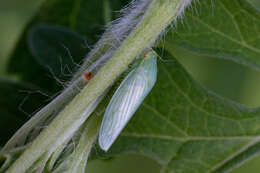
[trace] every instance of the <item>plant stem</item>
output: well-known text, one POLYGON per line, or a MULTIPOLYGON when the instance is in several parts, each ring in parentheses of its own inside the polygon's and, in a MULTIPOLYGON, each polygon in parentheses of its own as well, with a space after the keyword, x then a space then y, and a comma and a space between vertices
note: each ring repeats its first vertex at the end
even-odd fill
POLYGON ((88 121, 84 124, 84 128, 81 135, 79 142, 77 145, 77 147, 75 149, 75 153, 73 153, 73 154, 69 169, 65 172, 70 173, 85 173, 85 170, 88 158, 89 155, 98 135, 99 128, 101 124, 101 121, 103 116, 92 115, 88 121))
POLYGON ((144 49, 149 48, 168 25, 180 15, 189 0, 153 0, 149 6, 142 19, 136 27, 115 52, 112 58, 110 58, 107 62, 90 81, 88 85, 83 88, 82 90, 69 104, 33 142, 16 162, 8 169, 7 173, 25 172, 41 155, 47 151, 53 151, 77 130, 87 118, 90 113, 94 110, 99 101, 100 96, 104 93, 107 88, 112 85, 115 80, 127 67, 144 49))
POLYGON ((81 98, 79 94, 51 123, 32 143, 7 171, 6 173, 11 173, 24 172, 32 166, 38 158, 42 156, 46 152, 52 153, 61 145, 67 140, 72 137, 72 136, 79 128, 93 111, 101 100, 102 100, 103 96, 97 97, 93 102, 89 104, 85 107, 81 106, 85 103, 80 103, 81 98))
POLYGON ((87 105, 98 96, 107 88, 111 85, 114 81, 127 67, 134 59, 137 56, 146 48, 150 46, 157 38, 162 31, 180 14, 183 9, 183 7, 187 2, 187 0, 154 0, 148 9, 143 18, 135 29, 117 50, 112 58, 107 61, 107 62, 100 70, 97 74, 82 91, 79 96, 81 101, 87 105))
POLYGON ((149 6, 149 4, 154 0, 140 0, 140 2, 133 0, 132 1, 127 8, 127 12, 123 12, 123 17, 122 17, 115 21, 112 21, 108 26, 105 32, 95 46, 89 53, 87 57, 81 66, 81 68, 74 75, 73 80, 77 79, 85 70, 87 68, 90 66, 91 62, 101 61, 106 62, 106 60, 110 58, 118 47, 120 47, 120 46, 125 39, 137 25, 141 19, 145 12, 149 6))
POLYGON ((40 124, 47 120, 48 119, 52 116, 55 116, 61 110, 65 107, 65 105, 69 103, 80 91, 80 89, 84 87, 87 83, 87 81, 84 81, 81 77, 76 80, 58 96, 47 105, 38 112, 27 122, 18 130, 6 144, 2 150, 2 152, 7 152, 12 149, 18 146, 22 146, 26 143, 26 139, 30 133, 33 129, 38 127, 39 126, 43 124, 40 124))

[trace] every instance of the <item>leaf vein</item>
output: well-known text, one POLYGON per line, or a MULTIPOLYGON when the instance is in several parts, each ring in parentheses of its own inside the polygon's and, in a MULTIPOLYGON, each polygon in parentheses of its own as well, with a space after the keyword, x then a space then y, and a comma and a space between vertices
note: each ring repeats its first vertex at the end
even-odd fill
POLYGON ((218 30, 214 28, 208 24, 204 22, 200 19, 194 16, 189 15, 191 16, 191 17, 199 22, 213 32, 233 42, 237 44, 247 48, 252 51, 258 53, 260 53, 260 50, 256 48, 245 43, 239 41, 235 39, 234 39, 231 37, 218 30))

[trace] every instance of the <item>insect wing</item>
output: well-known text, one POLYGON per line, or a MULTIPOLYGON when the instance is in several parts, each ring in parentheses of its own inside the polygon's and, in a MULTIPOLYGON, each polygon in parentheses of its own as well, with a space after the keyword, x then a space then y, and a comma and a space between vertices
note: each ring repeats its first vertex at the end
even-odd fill
POLYGON ((107 151, 113 143, 136 111, 143 101, 154 85, 156 81, 157 75, 157 67, 156 56, 151 56, 153 57, 146 58, 141 62, 139 66, 129 73, 123 81, 113 96, 105 112, 104 119, 103 117, 101 128, 99 134, 99 145, 103 150, 107 151))

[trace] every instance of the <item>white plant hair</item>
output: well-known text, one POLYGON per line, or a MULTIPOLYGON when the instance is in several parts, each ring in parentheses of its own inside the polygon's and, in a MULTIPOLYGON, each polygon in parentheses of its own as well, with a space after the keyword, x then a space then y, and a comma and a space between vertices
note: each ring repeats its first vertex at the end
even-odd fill
POLYGON ((192 0, 134 0, 121 11, 121 17, 109 24, 104 34, 87 56, 80 69, 74 76, 68 87, 50 103, 38 112, 21 128, 14 135, 1 151, 9 151, 17 146, 27 145, 26 139, 37 126, 48 126, 41 134, 36 137, 30 146, 17 160, 14 165, 10 168, 10 172, 16 172, 22 168, 26 170, 42 155, 48 150, 48 157, 60 146, 65 142, 68 141, 75 135, 82 125, 94 110, 106 94, 106 90, 111 86, 117 77, 121 74, 123 69, 127 67, 135 57, 143 51, 151 48, 160 35, 165 32, 167 27, 171 22, 176 23, 176 19, 182 17, 185 8, 190 4, 192 0), (96 74, 96 80, 92 80, 92 85, 86 86, 88 81, 81 76, 89 72, 96 74), (154 15, 157 9, 156 7, 160 7, 162 15, 154 15), (148 19, 154 19, 159 21, 156 26, 148 19), (162 22, 158 20, 164 15, 166 17, 162 22), (148 35, 148 39, 144 40, 140 37, 148 35), (112 63, 113 65, 106 68, 107 64, 110 65, 112 61, 118 64, 112 63), (54 119, 50 124, 48 119, 54 119), (137 36, 132 34, 139 31, 137 36), (124 47, 122 55, 119 53, 124 47), (40 144, 41 150, 37 151, 40 144), (149 29, 149 35, 145 32, 149 29), (92 95, 90 91, 94 91, 92 95), (51 134, 51 131, 56 133, 51 134), (108 73, 110 76, 106 77, 108 73), (163 5, 161 6, 161 1, 163 5))
MULTIPOLYGON (((95 62, 98 58, 100 63, 96 66, 92 66, 91 70, 95 70, 98 70, 109 58, 113 56, 114 52, 118 49, 123 42, 129 35, 133 29, 137 26, 143 17, 145 13, 150 6, 150 4, 155 0, 132 0, 129 4, 120 11, 120 17, 117 19, 109 23, 105 32, 101 38, 96 44, 93 49, 89 52, 85 59, 85 61, 82 66, 80 70, 74 75, 74 80, 82 74, 86 69, 90 70, 87 67, 91 66, 91 62, 95 62)), ((172 22, 171 27, 175 26, 177 19, 182 17, 184 13, 186 7, 190 4, 192 0, 183 0, 183 3, 179 4, 177 18, 172 22)), ((167 29, 166 28, 156 37, 155 37, 151 44, 146 47, 149 48, 153 45, 158 38, 164 34, 167 29)))
MULTIPOLYGON (((22 142, 17 141, 23 141, 32 129, 41 124, 43 120, 48 119, 53 119, 73 97, 78 94, 83 87, 89 82, 83 80, 81 75, 91 71, 94 75, 102 67, 109 58, 113 56, 115 52, 129 35, 138 25, 142 19, 145 13, 149 8, 151 4, 154 0, 133 0, 119 12, 121 17, 109 23, 105 32, 101 38, 87 56, 86 55, 85 61, 79 70, 74 76, 74 79, 68 83, 68 87, 57 97, 48 105, 37 113, 36 114, 33 119, 26 123, 13 137, 5 148, 13 148, 11 147, 18 144, 16 143, 25 144, 22 142), (59 103, 63 100, 61 105, 59 103), (25 131, 21 130, 24 129, 25 131)), ((177 18, 182 17, 184 13, 184 9, 190 4, 192 0, 183 0, 183 2, 179 4, 177 17, 175 19, 172 23, 172 26, 175 26, 177 18)), ((152 41, 150 45, 147 45, 147 48, 150 48, 158 38, 158 37, 163 36, 167 29, 165 27, 164 30, 156 37, 152 41)), ((167 1, 175 1, 173 0, 164 0, 167 1)))

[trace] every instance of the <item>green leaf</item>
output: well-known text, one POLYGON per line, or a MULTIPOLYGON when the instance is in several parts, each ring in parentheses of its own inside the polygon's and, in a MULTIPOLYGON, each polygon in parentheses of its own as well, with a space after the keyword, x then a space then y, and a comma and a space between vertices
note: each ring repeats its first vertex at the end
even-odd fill
POLYGON ((74 32, 64 27, 56 26, 45 25, 41 24, 35 26, 30 29, 28 38, 29 46, 31 52, 38 61, 49 70, 58 78, 66 81, 69 79, 78 67, 77 64, 81 61, 84 56, 85 58, 86 51, 84 45, 86 40, 81 36, 74 32))
POLYGON ((13 81, 8 80, 0 79, 0 137, 1 135, 0 142, 0 146, 4 145, 7 141, 16 131, 21 126, 29 119, 33 112, 40 108, 42 105, 47 103, 48 99, 40 90, 32 86, 13 81))
MULTIPOLYGON (((104 29, 104 25, 108 18, 108 4, 112 11, 117 11, 123 7, 129 0, 113 0, 108 3, 110 4, 105 3, 95 0, 74 0, 76 1, 68 0, 46 0, 42 5, 39 11, 32 20, 26 27, 13 52, 9 63, 8 70, 9 73, 15 74, 25 81, 32 83, 44 89, 54 92, 56 92, 61 89, 48 71, 39 64, 32 55, 29 47, 27 43, 28 37, 28 30, 38 24, 45 24, 63 26, 86 37, 88 42, 81 46, 85 46, 85 50, 81 50, 86 55, 89 50, 88 48, 96 42, 102 33, 104 29)), ((72 58, 76 60, 81 60, 86 56, 79 56, 78 54, 72 58)), ((112 13, 111 15, 113 19, 117 18, 119 13, 112 13)), ((43 44, 41 50, 44 51, 45 49, 49 50, 49 46, 45 47, 43 44)), ((52 57, 60 58, 61 54, 53 54, 52 57)), ((69 51, 73 51, 71 47, 70 46, 69 51)), ((59 64, 58 69, 61 68, 59 64)), ((49 62, 50 64, 53 62, 49 62)), ((55 71, 54 69, 51 70, 55 71)))
MULTIPOLYGON (((259 152, 259 138, 260 128, 259 109, 251 109, 215 95, 202 87, 190 77, 175 59, 166 54, 165 59, 172 59, 172 62, 159 63, 159 70, 158 81, 155 87, 126 129, 107 155, 111 156, 124 152, 134 152, 143 154, 156 160, 161 164, 165 172, 189 173, 198 172, 222 172, 241 163, 259 152)), ((246 0, 221 0, 214 3, 209 0, 201 2, 198 13, 192 9, 186 14, 184 24, 179 24, 176 31, 169 32, 166 38, 165 48, 175 55, 175 47, 180 47, 185 51, 179 52, 178 56, 188 56, 194 53, 204 56, 228 59, 259 69, 259 45, 259 23, 259 12, 249 5, 246 0), (230 14, 235 16, 230 18, 230 14)), ((47 0, 40 11, 27 27, 16 48, 9 67, 10 72, 18 74, 24 79, 49 90, 55 85, 53 79, 47 80, 43 77, 49 73, 38 64, 32 56, 26 43, 27 38, 27 30, 36 24, 43 23, 65 26, 87 37, 91 44, 96 41, 104 23, 101 6, 98 1, 90 0, 73 1, 69 0, 47 0)), ((114 8, 113 1, 110 5, 114 8)))
MULTIPOLYGON (((251 67, 260 70, 260 64, 260 11, 254 7, 246 0, 220 0, 214 1, 210 0, 206 0, 193 5, 190 9, 186 11, 183 22, 180 20, 176 28, 171 30, 166 36, 165 47, 169 52, 174 52, 174 46, 182 47, 189 51, 195 52, 199 55, 204 56, 231 60, 251 67)), ((184 53, 179 56, 185 56, 184 53)))
POLYGON ((259 136, 260 132, 260 108, 252 109, 229 100, 218 96, 202 87, 195 81, 190 76, 183 68, 170 54, 164 53, 164 58, 169 59, 167 62, 159 62, 158 80, 155 86, 126 128, 122 133, 120 137, 106 155, 111 156, 124 152, 133 152, 145 155, 155 160, 162 165, 163 172, 190 173, 222 172, 234 166, 237 166, 247 159, 258 153, 260 149, 259 144, 260 140, 259 136))

